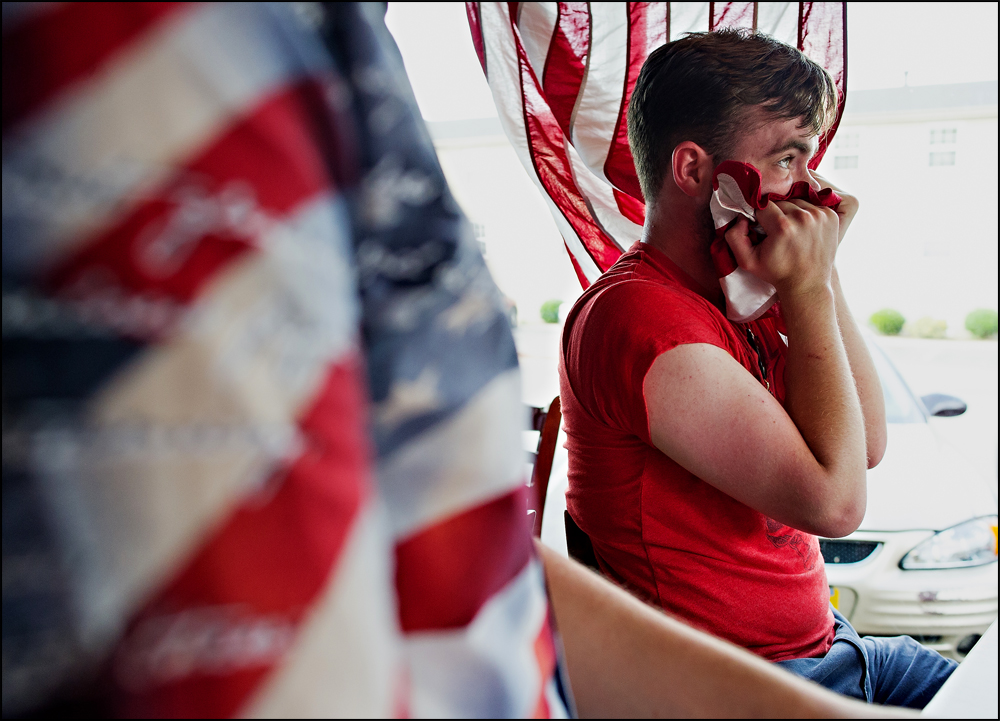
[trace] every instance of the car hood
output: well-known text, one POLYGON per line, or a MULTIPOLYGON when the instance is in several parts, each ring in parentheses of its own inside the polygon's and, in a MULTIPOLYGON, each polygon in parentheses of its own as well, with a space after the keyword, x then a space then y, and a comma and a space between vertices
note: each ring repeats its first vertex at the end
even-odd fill
POLYGON ((880 464, 868 472, 868 500, 866 514, 859 529, 872 531, 942 530, 973 517, 997 513, 997 501, 990 487, 971 465, 959 456, 951 446, 938 435, 928 422, 903 424, 888 424, 888 442, 886 452, 880 464))

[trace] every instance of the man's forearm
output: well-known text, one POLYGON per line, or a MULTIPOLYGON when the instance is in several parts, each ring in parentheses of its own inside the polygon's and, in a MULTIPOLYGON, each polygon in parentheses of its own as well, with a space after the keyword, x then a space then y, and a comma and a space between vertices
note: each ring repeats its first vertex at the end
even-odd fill
POLYGON ((907 713, 867 705, 847 699, 794 676, 730 644, 693 629, 644 604, 587 569, 538 543, 557 625, 563 643, 569 679, 581 718, 634 717, 751 717, 769 718, 798 717, 903 717, 907 713))
POLYGON ((879 378, 866 344, 851 314, 841 287, 837 270, 833 271, 833 285, 838 323, 852 373, 864 418, 868 468, 872 468, 879 463, 884 453, 886 445, 886 423, 884 398, 879 378))
POLYGON ((788 330, 788 354, 785 375, 786 394, 785 407, 824 472, 823 481, 803 491, 807 495, 799 500, 806 507, 814 507, 819 517, 816 525, 830 529, 824 535, 846 535, 856 528, 864 514, 866 502, 865 426, 864 419, 841 332, 837 320, 835 293, 829 283, 805 296, 782 297, 782 309, 788 330))

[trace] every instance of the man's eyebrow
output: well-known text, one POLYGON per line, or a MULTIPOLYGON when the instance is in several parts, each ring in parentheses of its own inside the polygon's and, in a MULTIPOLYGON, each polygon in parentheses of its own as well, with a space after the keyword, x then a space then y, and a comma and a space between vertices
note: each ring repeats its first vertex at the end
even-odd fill
POLYGON ((807 144, 799 140, 792 139, 780 145, 776 146, 766 154, 768 156, 772 156, 792 149, 797 150, 802 154, 808 157, 812 155, 812 148, 807 144))

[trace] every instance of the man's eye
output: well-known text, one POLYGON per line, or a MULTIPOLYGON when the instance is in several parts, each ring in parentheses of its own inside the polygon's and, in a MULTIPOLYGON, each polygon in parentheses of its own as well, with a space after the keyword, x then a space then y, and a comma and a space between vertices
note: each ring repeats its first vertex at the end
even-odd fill
POLYGON ((783 168, 786 169, 790 168, 793 160, 792 156, 788 156, 778 161, 778 165, 783 168))

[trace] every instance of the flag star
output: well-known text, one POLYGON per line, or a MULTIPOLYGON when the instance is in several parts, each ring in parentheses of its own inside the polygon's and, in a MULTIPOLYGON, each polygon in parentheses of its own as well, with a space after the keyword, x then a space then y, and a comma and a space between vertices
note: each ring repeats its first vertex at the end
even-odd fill
POLYGON ((441 398, 438 392, 440 373, 435 369, 428 367, 423 369, 418 377, 412 380, 398 380, 392 387, 389 398, 381 404, 377 412, 379 423, 390 427, 394 427, 407 420, 424 413, 436 410, 440 407, 441 398))
POLYGON ((457 302, 442 313, 440 319, 446 329, 450 331, 461 332, 478 323, 492 318, 496 312, 491 297, 481 292, 471 291, 465 295, 457 302))

